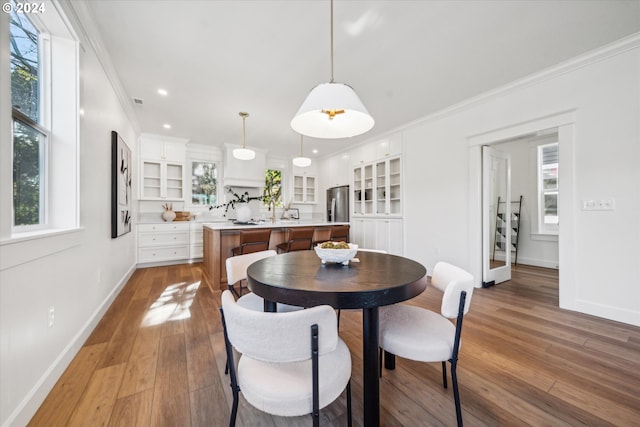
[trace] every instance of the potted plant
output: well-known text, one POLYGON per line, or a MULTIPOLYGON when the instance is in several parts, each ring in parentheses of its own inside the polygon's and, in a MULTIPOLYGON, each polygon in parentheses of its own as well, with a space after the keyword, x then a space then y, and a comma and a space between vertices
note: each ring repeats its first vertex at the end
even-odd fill
POLYGON ((240 195, 229 188, 227 191, 234 197, 231 201, 209 207, 209 210, 221 208, 225 208, 223 216, 226 216, 230 207, 236 211, 236 220, 239 222, 248 222, 251 218, 251 210, 249 207, 248 203, 254 200, 264 200, 264 196, 251 196, 246 191, 240 195))

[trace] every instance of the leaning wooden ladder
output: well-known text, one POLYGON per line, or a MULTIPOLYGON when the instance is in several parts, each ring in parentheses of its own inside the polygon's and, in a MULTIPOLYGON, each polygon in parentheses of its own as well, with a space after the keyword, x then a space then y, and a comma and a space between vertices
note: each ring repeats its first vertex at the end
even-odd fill
POLYGON ((511 226, 511 237, 510 250, 514 252, 514 265, 517 265, 518 244, 519 236, 519 229, 523 196, 521 195, 517 201, 511 201, 512 206, 511 219, 509 220, 505 217, 506 209, 506 202, 499 197, 498 198, 496 210, 496 219, 493 254, 492 259, 495 261, 496 249, 506 252, 510 246, 506 244, 506 235, 507 227, 511 226))

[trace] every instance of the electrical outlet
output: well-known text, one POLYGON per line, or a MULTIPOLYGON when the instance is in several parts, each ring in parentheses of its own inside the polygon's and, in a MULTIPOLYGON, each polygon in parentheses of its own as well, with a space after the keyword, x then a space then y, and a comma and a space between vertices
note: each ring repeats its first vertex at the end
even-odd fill
POLYGON ((54 306, 50 306, 48 310, 48 326, 51 327, 54 325, 55 321, 55 308, 54 306))

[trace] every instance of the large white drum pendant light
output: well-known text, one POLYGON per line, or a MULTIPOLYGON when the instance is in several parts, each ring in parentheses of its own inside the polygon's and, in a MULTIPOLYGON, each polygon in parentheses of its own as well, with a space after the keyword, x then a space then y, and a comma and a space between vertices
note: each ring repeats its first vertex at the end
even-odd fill
POLYGON ((300 134, 316 138, 333 139, 356 136, 365 133, 373 127, 375 122, 356 93, 349 85, 334 82, 333 73, 333 0, 331 0, 331 78, 328 83, 323 83, 313 88, 291 122, 291 127, 300 134))

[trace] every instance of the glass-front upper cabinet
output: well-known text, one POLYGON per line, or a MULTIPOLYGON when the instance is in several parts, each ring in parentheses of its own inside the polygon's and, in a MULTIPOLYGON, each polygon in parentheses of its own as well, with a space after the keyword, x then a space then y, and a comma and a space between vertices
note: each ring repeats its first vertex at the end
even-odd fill
POLYGON ((391 159, 388 162, 389 169, 388 180, 389 186, 387 191, 388 197, 388 211, 390 215, 398 215, 402 214, 401 197, 401 159, 399 158, 391 159))
POLYGON ((314 176, 303 174, 294 174, 294 180, 293 203, 316 203, 316 180, 314 176))
POLYGON ((142 179, 143 180, 141 199, 158 199, 179 200, 183 199, 183 164, 148 160, 143 160, 142 163, 143 172, 142 179))
POLYGON ((381 160, 355 167, 353 171, 353 197, 354 195, 353 212, 354 215, 368 215, 375 216, 392 215, 399 216, 402 214, 401 197, 401 161, 400 157, 392 158, 381 160))
POLYGON ((362 214, 362 207, 363 187, 362 172, 363 172, 361 167, 356 167, 353 171, 353 199, 354 213, 355 215, 362 214))
POLYGON ((184 200, 185 176, 184 164, 185 158, 185 148, 186 140, 171 139, 170 141, 163 138, 151 135, 142 135, 139 140, 140 144, 141 173, 140 199, 145 200, 184 200))

